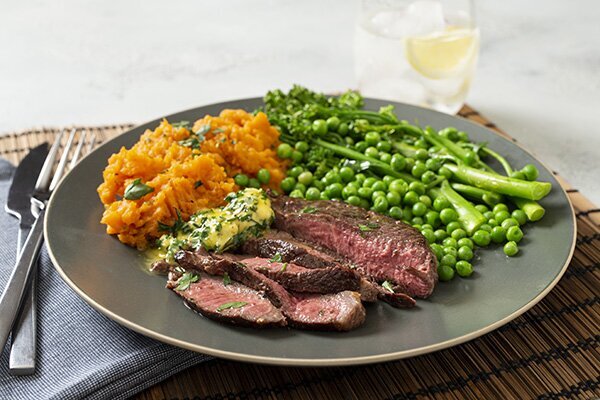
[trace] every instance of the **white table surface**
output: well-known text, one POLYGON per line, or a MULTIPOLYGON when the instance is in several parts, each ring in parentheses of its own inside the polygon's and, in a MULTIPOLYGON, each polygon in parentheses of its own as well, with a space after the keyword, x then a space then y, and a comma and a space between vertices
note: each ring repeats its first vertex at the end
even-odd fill
MULTIPOLYGON (((262 95, 271 88, 287 88, 296 82, 321 91, 338 91, 354 86, 352 41, 356 9, 354 1, 235 0, 143 1, 7 0, 0 9, 0 133, 44 125, 93 124, 141 122, 180 110, 223 100, 262 95)), ((596 0, 488 1, 477 1, 482 43, 478 72, 468 102, 512 135, 596 203, 600 205, 600 3, 596 0)))

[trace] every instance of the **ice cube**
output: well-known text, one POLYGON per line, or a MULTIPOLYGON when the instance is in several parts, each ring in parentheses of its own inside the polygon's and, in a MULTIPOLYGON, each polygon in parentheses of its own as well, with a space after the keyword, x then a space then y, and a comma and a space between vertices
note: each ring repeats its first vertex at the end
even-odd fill
POLYGON ((394 38, 403 38, 409 36, 421 36, 445 30, 445 24, 442 5, 441 2, 432 0, 419 0, 412 3, 404 9, 385 10, 377 13, 372 16, 369 21, 370 29, 382 36, 394 38))

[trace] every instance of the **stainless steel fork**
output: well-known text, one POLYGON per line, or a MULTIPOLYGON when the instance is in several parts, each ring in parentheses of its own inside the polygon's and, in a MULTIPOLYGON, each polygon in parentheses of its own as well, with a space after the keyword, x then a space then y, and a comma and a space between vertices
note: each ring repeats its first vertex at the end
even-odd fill
MULTIPOLYGON (((53 172, 60 149, 63 132, 59 134, 50 150, 38 177, 34 193, 31 199, 31 209, 36 218, 18 259, 7 285, 0 299, 0 352, 4 346, 9 334, 14 325, 20 305, 25 296, 27 283, 31 276, 31 290, 26 301, 23 305, 22 316, 19 321, 20 326, 13 332, 13 344, 11 348, 11 371, 15 365, 15 372, 21 374, 31 374, 35 369, 36 330, 35 295, 35 268, 43 239, 43 230, 45 207, 47 201, 65 173, 69 156, 77 132, 74 128, 70 133, 55 171, 53 172)), ((71 159, 69 169, 73 168, 80 157, 86 137, 85 131, 79 136, 79 142, 71 159)))

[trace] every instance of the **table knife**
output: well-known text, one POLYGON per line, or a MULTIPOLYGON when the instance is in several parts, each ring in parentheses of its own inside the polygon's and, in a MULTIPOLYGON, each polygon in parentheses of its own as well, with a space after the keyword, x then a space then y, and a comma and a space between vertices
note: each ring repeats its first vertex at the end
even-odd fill
MULTIPOLYGON (((18 256, 30 230, 35 218, 31 212, 31 204, 30 200, 33 193, 36 181, 48 152, 48 144, 44 143, 33 149, 21 162, 15 171, 9 192, 5 211, 19 219, 19 228, 17 242, 17 256, 18 256)), ((18 375, 32 374, 35 370, 36 344, 36 310, 37 270, 33 269, 30 275, 28 292, 22 303, 20 314, 12 330, 12 342, 10 351, 9 366, 11 373, 18 375)))

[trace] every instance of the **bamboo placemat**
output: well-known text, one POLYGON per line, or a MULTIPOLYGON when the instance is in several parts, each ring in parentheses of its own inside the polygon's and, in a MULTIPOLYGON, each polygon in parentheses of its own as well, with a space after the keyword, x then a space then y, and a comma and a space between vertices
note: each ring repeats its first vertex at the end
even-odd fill
MULTIPOLYGON (((467 343, 431 354, 393 362, 356 367, 307 368, 262 366, 217 359, 186 370, 148 389, 133 398, 137 400, 180 399, 277 399, 284 398, 308 400, 319 399, 412 399, 426 398, 447 399, 568 399, 575 398, 590 399, 600 397, 600 307, 598 295, 600 291, 600 209, 589 201, 576 189, 571 187, 554 172, 570 197, 576 212, 578 233, 577 245, 572 262, 558 285, 539 303, 526 313, 495 331, 467 343)), ((16 164, 32 147, 44 141, 51 141, 60 129, 44 128, 0 136, 0 156, 16 164)), ((130 124, 98 127, 76 127, 94 132, 98 144, 128 129, 130 124)), ((460 115, 510 137, 472 108, 465 106, 460 115)))

